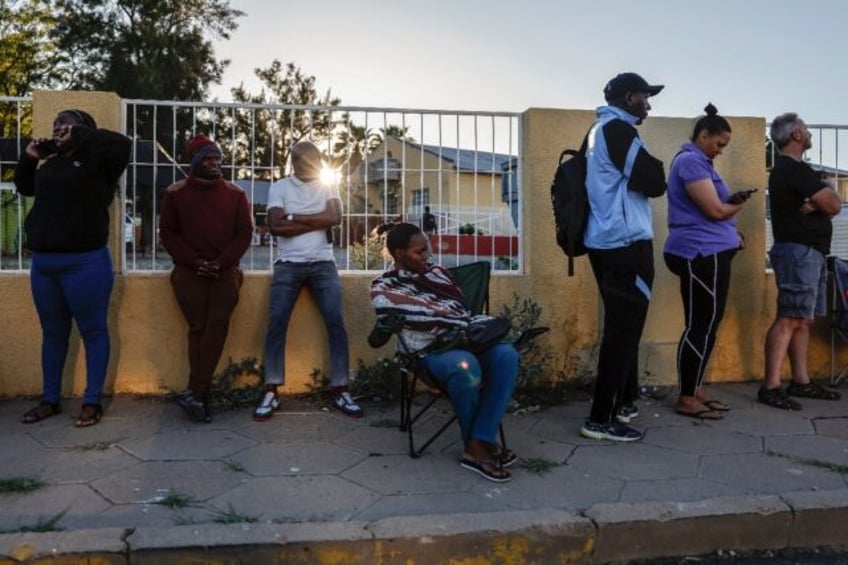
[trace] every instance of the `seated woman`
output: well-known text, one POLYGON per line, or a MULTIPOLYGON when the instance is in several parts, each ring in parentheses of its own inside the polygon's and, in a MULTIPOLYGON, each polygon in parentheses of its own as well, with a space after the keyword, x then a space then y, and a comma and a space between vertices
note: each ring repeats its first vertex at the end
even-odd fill
MULTIPOLYGON (((458 419, 464 444, 460 465, 494 482, 506 482, 512 477, 505 468, 516 460, 515 454, 497 445, 496 436, 513 390, 518 369, 519 355, 510 343, 497 343, 477 355, 462 349, 447 349, 425 354, 422 360, 423 365, 448 393, 458 419)), ((390 225, 385 246, 395 262, 394 267, 372 281, 370 294, 372 303, 380 319, 400 314, 406 318, 400 335, 407 346, 416 351, 429 347, 450 331, 466 327, 472 315, 465 303, 462 292, 445 267, 428 264, 429 246, 426 236, 414 224, 402 223, 390 225)))

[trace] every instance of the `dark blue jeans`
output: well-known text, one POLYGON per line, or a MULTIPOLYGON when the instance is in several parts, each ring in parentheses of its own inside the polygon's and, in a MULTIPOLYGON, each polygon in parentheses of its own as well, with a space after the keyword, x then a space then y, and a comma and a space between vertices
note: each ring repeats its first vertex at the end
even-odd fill
POLYGON ((511 344, 500 343, 475 356, 470 352, 458 349, 427 355, 423 360, 423 364, 433 377, 439 381, 447 392, 456 413, 464 442, 470 439, 479 440, 489 443, 495 443, 500 424, 513 391, 518 370, 519 355, 511 344))
POLYGON ((342 300, 341 285, 335 263, 331 261, 307 262, 309 263, 279 262, 275 264, 271 288, 270 307, 270 319, 266 335, 264 355, 265 359, 264 380, 267 385, 282 385, 285 381, 285 345, 288 325, 296 302, 302 288, 307 287, 312 295, 325 321, 329 342, 331 365, 330 374, 331 386, 343 386, 347 384, 349 376, 349 360, 348 339, 342 314, 342 300))
POLYGON ((105 247, 97 250, 77 253, 34 253, 31 268, 31 288, 36 309, 41 323, 43 336, 42 348, 43 400, 54 404, 60 402, 62 374, 68 350, 72 319, 75 320, 84 344, 87 374, 87 382, 83 400, 84 404, 100 404, 110 352, 110 340, 108 330, 108 307, 114 280, 109 250, 105 247))

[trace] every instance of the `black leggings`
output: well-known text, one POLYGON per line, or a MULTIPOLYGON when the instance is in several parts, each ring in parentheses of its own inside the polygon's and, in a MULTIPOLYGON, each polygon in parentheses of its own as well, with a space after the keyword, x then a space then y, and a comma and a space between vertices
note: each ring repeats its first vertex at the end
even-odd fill
POLYGON ((706 256, 698 256, 690 260, 668 253, 664 254, 665 263, 672 272, 680 278, 680 289, 685 315, 685 328, 679 342, 677 360, 680 394, 686 396, 693 396, 702 383, 716 339, 717 330, 724 313, 729 288, 731 269, 731 262, 737 250, 733 249, 706 256))

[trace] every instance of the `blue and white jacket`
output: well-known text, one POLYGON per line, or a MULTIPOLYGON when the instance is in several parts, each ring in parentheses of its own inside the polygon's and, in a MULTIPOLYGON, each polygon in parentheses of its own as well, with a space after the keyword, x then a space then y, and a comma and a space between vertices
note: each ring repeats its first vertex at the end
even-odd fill
POLYGON ((640 119, 622 109, 612 106, 601 106, 596 111, 597 120, 588 133, 587 154, 587 189, 590 207, 589 219, 583 242, 590 249, 611 249, 625 247, 635 242, 653 239, 651 208, 648 198, 661 196, 667 190, 663 163, 649 154, 635 127, 640 119))

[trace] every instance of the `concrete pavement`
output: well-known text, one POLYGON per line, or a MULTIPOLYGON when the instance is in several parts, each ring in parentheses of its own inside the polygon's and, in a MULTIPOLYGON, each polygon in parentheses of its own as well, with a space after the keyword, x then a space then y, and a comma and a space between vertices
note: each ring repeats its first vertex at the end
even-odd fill
MULTIPOLYGON (((848 401, 804 401, 802 412, 784 412, 755 403, 756 383, 710 385, 708 393, 733 407, 724 420, 706 423, 673 414, 673 395, 663 400, 642 399, 635 426, 646 430, 646 440, 631 445, 585 440, 577 434, 589 407, 585 399, 505 419, 508 445, 522 457, 509 484, 493 484, 458 466, 458 430, 450 429, 419 460, 407 457, 406 436, 391 425, 398 419, 397 405, 364 404, 367 417, 355 421, 315 403, 289 399, 270 422, 253 422, 249 409, 216 413, 213 424, 188 423, 176 405, 154 399, 112 398, 100 424, 83 430, 73 427, 80 400, 66 400, 64 413, 34 425, 19 424, 20 417, 33 401, 0 400, 0 484, 13 485, 12 479, 33 479, 45 483, 32 492, 0 492, 0 564, 50 557, 72 563, 95 557, 106 563, 248 562, 253 563, 600 563, 658 556, 695 555, 718 551, 848 544, 848 401)), ((424 426, 430 429, 450 413, 446 400, 424 426)))

